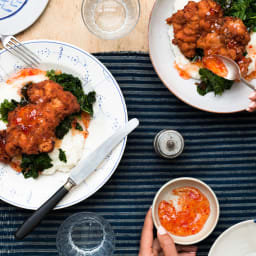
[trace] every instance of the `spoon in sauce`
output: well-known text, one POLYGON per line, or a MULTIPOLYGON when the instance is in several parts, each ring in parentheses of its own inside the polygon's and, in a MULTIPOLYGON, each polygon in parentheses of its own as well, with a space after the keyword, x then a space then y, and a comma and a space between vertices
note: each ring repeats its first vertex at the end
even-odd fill
MULTIPOLYGON (((247 81, 247 80, 242 77, 240 69, 237 63, 231 59, 230 58, 219 55, 213 55, 214 57, 215 58, 222 62, 222 63, 226 68, 227 72, 224 72, 221 74, 218 73, 216 74, 228 80, 232 80, 241 81, 244 83, 253 90, 256 90, 255 86, 254 86, 247 81)), ((213 73, 217 73, 213 71, 215 70, 210 69, 213 73)))

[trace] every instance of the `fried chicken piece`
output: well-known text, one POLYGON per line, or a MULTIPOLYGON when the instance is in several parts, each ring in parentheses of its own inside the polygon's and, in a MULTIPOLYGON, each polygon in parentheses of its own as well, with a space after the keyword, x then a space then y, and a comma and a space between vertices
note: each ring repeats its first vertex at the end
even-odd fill
POLYGON ((210 56, 216 54, 226 56, 236 61, 239 65, 243 74, 246 75, 246 72, 251 61, 243 56, 246 49, 246 47, 250 40, 250 35, 246 27, 241 19, 233 17, 225 17, 221 6, 213 0, 202 0, 199 2, 190 2, 181 10, 180 10, 171 17, 166 20, 169 25, 173 25, 174 31, 174 35, 173 44, 177 45, 183 54, 188 58, 193 58, 196 54, 196 49, 198 48, 204 50, 204 56, 210 56))
POLYGON ((196 52, 195 53, 196 47, 196 43, 200 35, 199 27, 198 4, 192 1, 189 1, 187 5, 185 6, 183 10, 180 10, 171 17, 166 20, 166 21, 169 25, 172 24, 174 29, 175 38, 173 40, 173 44, 178 45, 178 46, 182 52, 186 57, 191 58, 195 56, 196 52))
POLYGON ((71 93, 63 90, 62 86, 52 81, 47 80, 39 83, 30 85, 27 91, 28 96, 31 103, 30 103, 25 106, 19 106, 13 111, 8 114, 8 124, 6 132, 6 139, 5 150, 8 156, 11 157, 18 155, 22 153, 29 154, 37 154, 43 152, 49 152, 53 150, 55 138, 55 129, 66 116, 79 111, 80 107, 75 96, 71 93))
POLYGON ((9 163, 11 159, 11 157, 7 154, 5 150, 6 138, 6 130, 1 130, 0 133, 0 161, 5 163, 9 163))
POLYGON ((188 58, 193 58, 196 54, 197 42, 201 35, 210 32, 219 26, 217 21, 223 17, 223 12, 220 5, 218 5, 215 1, 211 0, 203 0, 198 3, 190 1, 188 3, 184 8, 185 9, 180 10, 171 17, 166 20, 169 25, 173 24, 175 38, 173 40, 173 44, 178 45, 182 53, 188 58))
POLYGON ((242 60, 246 47, 250 40, 250 35, 246 27, 241 19, 232 17, 225 17, 223 26, 221 28, 220 33, 222 36, 223 44, 226 45, 226 46, 228 50, 232 50, 232 49, 236 51, 236 57, 232 59, 239 61, 238 60, 242 60))
POLYGON ((239 66, 242 76, 246 78, 247 80, 247 75, 250 81, 250 76, 248 76, 248 70, 249 66, 252 61, 250 58, 243 57, 242 59, 237 62, 239 66))
POLYGON ((242 21, 240 19, 231 17, 226 17, 223 19, 223 23, 220 29, 200 37, 197 43, 197 47, 204 50, 204 55, 207 56, 215 54, 226 56, 236 61, 242 60, 246 47, 250 40, 250 35, 242 21))
POLYGON ((198 4, 198 12, 200 28, 200 32, 201 34, 208 33, 214 31, 220 27, 220 23, 222 18, 224 14, 222 9, 221 6, 214 1, 212 0, 201 0, 198 4))

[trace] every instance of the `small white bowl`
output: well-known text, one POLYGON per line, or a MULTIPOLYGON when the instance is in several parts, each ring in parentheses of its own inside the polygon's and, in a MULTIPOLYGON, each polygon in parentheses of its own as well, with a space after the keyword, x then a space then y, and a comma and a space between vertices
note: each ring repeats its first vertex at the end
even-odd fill
POLYGON ((183 245, 189 245, 197 243, 201 241, 207 237, 214 229, 218 221, 219 217, 219 205, 218 200, 215 194, 209 186, 203 182, 197 179, 186 177, 182 178, 179 178, 171 180, 161 187, 155 196, 152 207, 152 215, 154 224, 157 229, 161 225, 158 214, 158 208, 161 201, 164 200, 169 201, 171 198, 173 189, 186 186, 194 187, 198 189, 206 196, 209 201, 210 205, 210 214, 206 222, 201 231, 196 234, 189 236, 181 237, 183 236, 176 236, 170 233, 169 234, 173 238, 175 243, 183 245))

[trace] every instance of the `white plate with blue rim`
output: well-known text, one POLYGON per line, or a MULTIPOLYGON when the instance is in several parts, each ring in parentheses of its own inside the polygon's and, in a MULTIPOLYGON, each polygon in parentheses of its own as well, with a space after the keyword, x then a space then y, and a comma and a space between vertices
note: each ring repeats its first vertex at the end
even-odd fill
POLYGON ((24 30, 33 24, 37 20, 44 10, 47 5, 48 0, 0 0, 0 34, 9 35, 14 35, 24 30))
POLYGON ((222 255, 229 256, 256 256, 256 240, 255 236, 256 232, 256 220, 247 220, 249 221, 244 221, 237 224, 231 227, 222 233, 217 239, 211 248, 208 256, 224 256, 222 255))
MULTIPOLYGON (((42 40, 36 41, 28 41, 24 44, 38 54, 42 60, 42 64, 38 68, 45 70, 55 69, 71 74, 80 78, 85 92, 96 91, 97 99, 94 108, 94 115, 90 123, 89 130, 89 135, 85 142, 85 146, 82 157, 85 157, 109 136, 126 123, 128 118, 125 101, 119 86, 109 71, 100 61, 90 54, 79 48, 69 44, 57 41, 42 40)), ((27 209, 36 209, 54 193, 55 193, 57 188, 63 185, 68 177, 69 173, 57 172, 50 176, 41 175, 36 179, 29 178, 25 179, 22 174, 15 171, 8 165, 0 163, 0 199, 10 204, 27 209)), ((96 170, 80 185, 72 190, 56 207, 56 209, 68 207, 88 198, 104 185, 109 179, 117 167, 120 161, 124 151, 126 143, 125 138, 112 152, 96 170)), ((5 80, 8 74, 12 74, 23 68, 23 63, 4 50, 0 52, 0 73, 2 74, 0 80, 5 80)))

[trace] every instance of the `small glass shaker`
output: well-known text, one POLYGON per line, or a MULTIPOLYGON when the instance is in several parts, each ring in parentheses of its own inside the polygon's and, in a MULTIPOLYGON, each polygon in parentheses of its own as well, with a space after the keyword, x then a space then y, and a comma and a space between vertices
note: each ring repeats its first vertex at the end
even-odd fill
POLYGON ((178 132, 174 130, 166 130, 168 129, 160 131, 160 132, 155 136, 153 144, 154 144, 154 148, 157 154, 165 158, 172 159, 177 157, 183 152, 184 146, 184 140, 181 134, 178 132))

